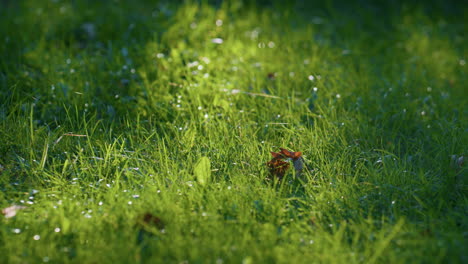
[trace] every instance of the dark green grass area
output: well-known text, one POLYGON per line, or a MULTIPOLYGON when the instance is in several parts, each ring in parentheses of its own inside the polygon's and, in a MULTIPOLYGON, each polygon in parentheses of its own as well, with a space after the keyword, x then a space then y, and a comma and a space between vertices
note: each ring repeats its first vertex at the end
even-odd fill
POLYGON ((26 206, 13 217, 0 216, 0 263, 425 263, 468 263, 468 211, 466 163, 468 151, 468 40, 468 6, 457 1, 422 1, 409 3, 397 1, 276 1, 99 1, 0 1, 0 210, 13 205, 26 206), (280 147, 303 152, 307 167, 304 180, 295 179, 291 172, 282 182, 268 183, 266 163, 280 147))

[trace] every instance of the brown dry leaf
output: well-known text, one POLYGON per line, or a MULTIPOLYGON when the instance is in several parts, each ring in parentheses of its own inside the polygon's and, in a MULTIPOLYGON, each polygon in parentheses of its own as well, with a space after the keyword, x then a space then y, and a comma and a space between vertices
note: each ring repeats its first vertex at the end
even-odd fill
POLYGON ((276 177, 280 180, 283 178, 290 164, 289 164, 288 160, 293 162, 294 168, 296 172, 296 177, 300 177, 304 165, 303 163, 302 152, 294 152, 287 150, 283 148, 280 148, 280 152, 271 152, 273 159, 266 164, 270 169, 270 175, 276 177))
POLYGON ((317 224, 317 218, 315 216, 311 216, 308 220, 307 223, 311 226, 316 226, 317 224))
POLYGON ((140 224, 147 226, 151 226, 155 227, 159 229, 163 229, 164 228, 164 224, 160 218, 152 214, 147 212, 141 218, 140 224))
POLYGON ((138 228, 137 243, 140 244, 144 242, 145 240, 150 239, 157 237, 157 233, 154 233, 155 229, 159 230, 160 232, 164 232, 164 228, 165 226, 162 220, 158 217, 152 214, 152 213, 147 212, 144 214, 139 216, 137 220, 136 227, 138 228))
MULTIPOLYGON (((290 165, 289 163, 282 160, 280 159, 282 158, 273 158, 271 161, 267 162, 267 165, 270 169, 270 175, 271 175, 278 178, 280 180, 283 178, 290 165)), ((272 154, 274 153, 273 151, 272 154)))
POLYGON ((281 154, 285 156, 286 157, 293 159, 298 159, 302 156, 302 152, 294 152, 281 148, 280 147, 281 153, 281 154))

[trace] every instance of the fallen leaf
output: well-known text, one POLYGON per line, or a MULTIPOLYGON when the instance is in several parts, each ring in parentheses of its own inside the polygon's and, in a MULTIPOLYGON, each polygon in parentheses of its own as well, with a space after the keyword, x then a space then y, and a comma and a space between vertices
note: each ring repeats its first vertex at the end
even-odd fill
POLYGON ((155 228, 162 232, 164 231, 164 226, 165 226, 162 220, 158 217, 148 212, 138 217, 140 218, 137 219, 136 227, 138 227, 137 243, 139 244, 143 243, 146 239, 152 239, 157 238, 157 235, 151 230, 155 228))
POLYGON ((276 176, 280 181, 284 176, 289 167, 289 162, 287 161, 292 161, 296 173, 296 177, 300 177, 302 171, 304 166, 304 164, 302 156, 302 152, 294 152, 287 150, 283 148, 280 148, 280 152, 271 152, 273 159, 266 164, 270 169, 270 175, 276 176))
POLYGON ((317 218, 314 216, 313 216, 309 218, 307 222, 309 225, 314 226, 315 226, 317 222, 317 218))
POLYGON ((420 230, 420 234, 423 236, 429 237, 433 236, 433 233, 431 229, 429 228, 427 228, 425 229, 421 231, 420 230))
POLYGON ((157 227, 159 229, 163 229, 164 227, 164 225, 161 219, 158 217, 150 213, 145 213, 142 217, 142 223, 146 225, 157 227))
POLYGON ((211 168, 210 159, 207 157, 201 157, 197 163, 194 168, 194 174, 197 180, 201 185, 205 185, 209 180, 211 177, 211 168))
POLYGON ((298 159, 302 156, 302 152, 294 152, 286 150, 287 149, 280 148, 281 152, 281 154, 282 154, 287 157, 293 159, 298 159))
POLYGON ((278 159, 282 159, 286 157, 281 153, 271 152, 270 152, 273 157, 273 158, 278 159))
MULTIPOLYGON (((289 163, 284 161, 280 158, 276 158, 274 157, 271 161, 267 162, 267 166, 270 168, 270 175, 277 177, 280 181, 283 178, 290 165, 289 163)), ((272 154, 274 153, 273 151, 272 154)))
POLYGON ((2 208, 2 213, 5 217, 6 218, 10 218, 14 217, 17 213, 19 211, 23 209, 24 209, 28 208, 24 206, 14 205, 3 209, 2 208))

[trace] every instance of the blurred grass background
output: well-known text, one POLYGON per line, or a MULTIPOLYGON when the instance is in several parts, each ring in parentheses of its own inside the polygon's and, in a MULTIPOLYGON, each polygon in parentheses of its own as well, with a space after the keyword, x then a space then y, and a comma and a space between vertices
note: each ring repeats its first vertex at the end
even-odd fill
POLYGON ((222 1, 43 1, 2 1, 0 7, 0 207, 5 208, 13 204, 28 206, 14 217, 0 219, 0 249, 4 263, 110 263, 312 263, 316 262, 389 263, 466 263, 467 227, 466 168, 467 138, 467 5, 457 1, 222 1), (280 146, 304 153, 308 169, 305 183, 290 178, 279 187, 266 183, 266 163, 280 146), (194 169, 204 156, 210 160, 210 169, 197 176, 194 169), (141 216, 150 213, 162 222, 157 225, 141 223, 141 216))

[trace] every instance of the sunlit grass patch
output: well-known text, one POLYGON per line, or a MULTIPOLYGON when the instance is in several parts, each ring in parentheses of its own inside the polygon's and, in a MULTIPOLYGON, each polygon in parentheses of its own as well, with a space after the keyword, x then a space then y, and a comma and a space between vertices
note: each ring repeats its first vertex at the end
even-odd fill
POLYGON ((185 3, 108 1, 95 2, 21 1, 0 10, 0 129, 0 206, 4 213, 0 219, 0 250, 6 263, 40 262, 75 263, 102 262, 224 263, 411 262, 466 262, 466 175, 467 133, 466 61, 463 6, 440 3, 420 4, 331 3, 324 5, 298 1, 294 3, 192 2, 185 3), (291 167, 280 179, 272 179, 267 163, 279 148, 301 153, 304 163, 300 178, 291 167))

